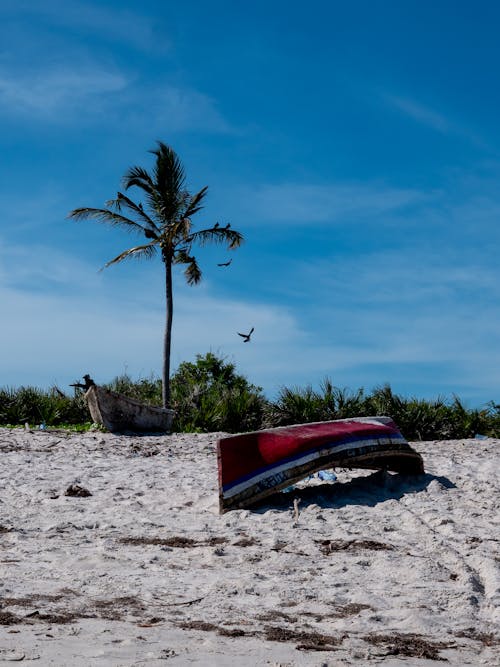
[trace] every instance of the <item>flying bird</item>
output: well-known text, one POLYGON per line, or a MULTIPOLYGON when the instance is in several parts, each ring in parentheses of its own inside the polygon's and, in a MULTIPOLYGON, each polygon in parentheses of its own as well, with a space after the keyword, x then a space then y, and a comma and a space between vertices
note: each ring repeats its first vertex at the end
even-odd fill
POLYGON ((237 332, 237 334, 243 338, 245 343, 250 341, 250 338, 254 330, 254 327, 252 327, 252 328, 248 334, 244 334, 237 332))
POLYGON ((218 263, 217 266, 222 267, 226 267, 230 265, 232 261, 232 257, 228 262, 222 263, 218 263))

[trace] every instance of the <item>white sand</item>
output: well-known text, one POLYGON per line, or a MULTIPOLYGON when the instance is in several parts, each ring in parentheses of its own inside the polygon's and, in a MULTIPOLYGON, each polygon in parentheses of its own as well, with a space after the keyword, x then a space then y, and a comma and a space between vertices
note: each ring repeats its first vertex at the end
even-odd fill
POLYGON ((338 483, 313 482, 256 510, 238 510, 219 516, 215 448, 217 434, 138 438, 96 433, 82 435, 0 430, 0 664, 37 661, 39 665, 83 666, 154 665, 380 665, 432 665, 438 657, 453 665, 500 665, 499 485, 500 441, 493 439, 414 443, 425 459, 426 477, 409 480, 390 474, 338 471, 338 483), (91 492, 91 497, 71 497, 63 494, 75 482, 91 492), (169 542, 174 537, 194 540, 190 546, 169 542), (293 515, 294 498, 300 499, 298 522, 293 515), (123 538, 140 538, 144 543, 125 543, 123 538))

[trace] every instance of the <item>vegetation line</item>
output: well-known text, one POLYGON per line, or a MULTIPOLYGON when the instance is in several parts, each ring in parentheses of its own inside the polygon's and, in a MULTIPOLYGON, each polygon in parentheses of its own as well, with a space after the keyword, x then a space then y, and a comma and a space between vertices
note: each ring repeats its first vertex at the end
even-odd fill
MULTIPOLYGON (((384 415, 392 417, 408 440, 426 440, 471 438, 479 434, 492 437, 500 437, 500 406, 492 401, 482 409, 469 409, 455 396, 450 400, 443 399, 429 400, 402 397, 393 393, 389 385, 376 388, 368 395, 362 388, 354 391, 335 387, 329 379, 324 380, 319 390, 314 390, 312 386, 288 388, 283 387, 274 401, 266 399, 261 388, 252 384, 242 375, 237 373, 235 365, 211 353, 196 356, 195 362, 182 362, 171 379, 171 402, 175 412, 173 432, 209 432, 220 431, 232 433, 256 430, 261 428, 363 416, 384 415)), ((84 430, 93 427, 82 390, 76 388, 73 396, 68 396, 57 387, 46 390, 30 387, 0 388, 0 425, 8 426, 61 427, 84 430)), ((105 386, 111 389, 152 405, 160 405, 162 401, 162 380, 154 376, 133 381, 128 375, 121 375, 105 386)))

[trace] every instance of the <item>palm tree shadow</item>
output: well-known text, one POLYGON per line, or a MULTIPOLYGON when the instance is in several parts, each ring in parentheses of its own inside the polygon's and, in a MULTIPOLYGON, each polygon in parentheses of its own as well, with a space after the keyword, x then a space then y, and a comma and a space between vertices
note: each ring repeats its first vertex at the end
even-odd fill
POLYGON ((367 476, 360 477, 344 482, 326 483, 295 488, 291 491, 278 492, 254 504, 249 510, 258 513, 263 513, 269 510, 288 511, 293 500, 298 500, 302 510, 309 505, 315 505, 325 509, 336 509, 352 505, 362 505, 371 507, 389 500, 399 500, 405 495, 422 491, 426 489, 432 481, 436 480, 441 486, 447 489, 457 488, 455 484, 445 477, 425 473, 420 475, 407 475, 400 473, 391 474, 383 470, 379 470, 367 476))

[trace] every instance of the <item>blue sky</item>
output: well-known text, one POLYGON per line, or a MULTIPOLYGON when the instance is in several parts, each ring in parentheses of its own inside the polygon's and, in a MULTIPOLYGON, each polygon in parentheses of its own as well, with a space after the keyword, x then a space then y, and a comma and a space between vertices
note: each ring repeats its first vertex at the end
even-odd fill
POLYGON ((225 356, 272 398, 281 386, 318 385, 327 375, 340 387, 371 389, 388 381, 398 394, 430 398, 457 394, 472 407, 499 399, 500 299, 500 85, 499 4, 488 2, 337 1, 283 2, 164 1, 2 0, 0 7, 0 189, 3 211, 0 227, 0 350, 0 386, 69 384, 86 372, 104 382, 125 371, 136 377, 160 373, 164 314, 162 262, 128 263, 98 272, 105 262, 137 241, 132 235, 88 221, 77 223, 66 218, 71 208, 102 205, 119 190, 121 178, 130 165, 152 166, 150 150, 158 139, 170 144, 183 160, 192 192, 210 186, 206 209, 194 221, 199 227, 228 222, 245 235, 246 245, 230 255, 223 249, 202 249, 196 254, 205 274, 201 286, 187 287, 179 273, 175 285, 173 366, 209 350, 225 356), (251 344, 244 344, 235 333, 256 327, 251 344), (216 266, 233 256, 227 270, 216 266))

